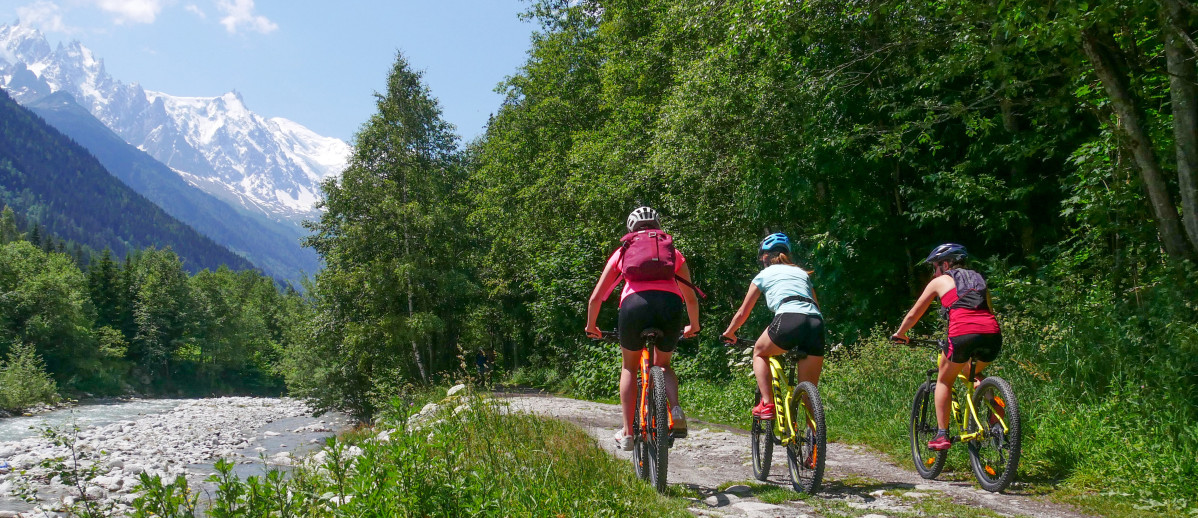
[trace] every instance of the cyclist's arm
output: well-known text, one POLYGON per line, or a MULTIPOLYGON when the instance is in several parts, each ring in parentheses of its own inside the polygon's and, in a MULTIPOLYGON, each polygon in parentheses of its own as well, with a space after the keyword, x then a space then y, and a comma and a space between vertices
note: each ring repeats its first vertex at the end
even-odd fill
MULTIPOLYGON (((700 328, 697 299, 695 293, 690 287, 680 283, 679 287, 686 305, 689 323, 688 329, 685 330, 688 338, 697 334, 700 328)), ((691 278, 688 264, 684 260, 679 266, 676 272, 677 276, 689 282, 691 278)))
POLYGON ((619 278, 619 272, 616 266, 616 261, 609 260, 602 273, 589 298, 587 316, 587 330, 592 329, 597 321, 601 304, 611 292, 619 278))
POLYGON ((905 337, 906 332, 912 328, 922 317, 928 308, 932 300, 939 294, 941 285, 946 277, 951 283, 951 277, 943 276, 932 280, 927 286, 914 305, 906 315, 898 331, 892 336, 905 337))
POLYGON ((751 283, 749 287, 741 306, 738 309, 723 336, 735 336, 735 332, 744 324, 760 296, 762 291, 755 284, 751 283))

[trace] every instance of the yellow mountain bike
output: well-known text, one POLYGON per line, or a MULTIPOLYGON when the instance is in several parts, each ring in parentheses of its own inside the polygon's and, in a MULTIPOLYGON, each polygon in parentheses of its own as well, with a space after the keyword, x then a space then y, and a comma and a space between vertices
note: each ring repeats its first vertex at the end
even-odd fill
MULTIPOLYGON (((1015 477, 1021 451, 1021 434, 1019 409, 1013 390, 1007 381, 994 375, 976 381, 972 361, 966 373, 960 374, 958 383, 954 384, 950 414, 949 439, 954 444, 962 442, 967 445, 972 470, 979 484, 987 491, 998 492, 1006 488, 1015 477)), ((909 429, 912 455, 917 472, 925 479, 933 479, 942 472, 948 450, 931 450, 927 445, 937 432, 934 396, 939 369, 933 368, 926 371, 926 381, 918 387, 912 407, 909 429)), ((937 363, 944 361, 945 343, 937 340, 912 339, 905 345, 938 351, 937 363)))
MULTIPOLYGON (((775 419, 764 420, 754 416, 751 429, 752 466, 755 478, 762 481, 767 480, 772 464, 772 452, 775 444, 783 446, 786 450, 793 489, 798 492, 813 494, 819 489, 824 471, 826 455, 826 429, 822 402, 816 386, 809 382, 803 382, 794 387, 794 369, 786 369, 785 365, 795 365, 807 355, 798 350, 768 358, 770 368, 775 408, 775 419)), ((729 342, 727 346, 752 349, 756 342, 739 338, 735 343, 729 342)), ((761 401, 761 393, 757 390, 753 406, 761 401)))

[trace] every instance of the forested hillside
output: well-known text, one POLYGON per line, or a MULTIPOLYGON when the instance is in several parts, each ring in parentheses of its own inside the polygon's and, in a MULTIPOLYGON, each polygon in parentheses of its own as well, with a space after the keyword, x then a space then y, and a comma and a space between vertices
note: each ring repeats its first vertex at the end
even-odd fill
POLYGON ((249 392, 276 393, 283 389, 278 360, 301 320, 307 320, 305 306, 297 292, 279 290, 272 279, 252 270, 236 272, 224 267, 188 275, 179 257, 169 249, 143 249, 117 259, 107 249, 91 258, 85 270, 67 254, 44 250, 30 242, 31 232, 19 230, 13 211, 6 206, 0 214, 0 291, 5 303, 0 305, 0 379, 0 410, 18 410, 45 397, 27 392, 38 371, 28 366, 42 364, 59 389, 73 395, 167 394, 171 395, 249 392))
POLYGON ((249 262, 177 220, 111 175, 86 149, 64 136, 37 116, 17 104, 5 93, 0 93, 0 201, 60 238, 85 245, 95 250, 110 249, 119 257, 147 247, 172 247, 181 256, 188 271, 195 272, 225 265, 236 270, 253 268, 249 262))
MULTIPOLYGON (((527 63, 500 87, 508 94, 485 134, 458 153, 433 97, 401 56, 371 120, 356 138, 354 159, 343 179, 326 184, 327 211, 312 242, 329 266, 316 278, 315 348, 289 384, 324 404, 371 416, 398 384, 459 372, 470 350, 494 347, 506 368, 542 372, 583 396, 614 395, 617 355, 584 339, 585 301, 632 208, 646 203, 660 210, 699 285, 712 295, 702 309, 703 339, 680 349, 682 384, 716 386, 701 403, 738 413, 743 391, 717 338, 756 270, 754 251, 761 236, 778 230, 791 235, 814 278, 833 342, 843 344, 843 363, 828 368, 840 391, 828 398, 842 439, 890 441, 854 435, 867 418, 895 419, 886 432, 900 436, 917 365, 881 345, 931 274, 916 264, 934 245, 953 240, 971 249, 975 267, 987 274, 1006 340, 998 369, 1029 403, 1022 477, 1091 492, 1116 490, 1150 510, 1182 512, 1198 500, 1194 489, 1198 384, 1198 208, 1198 125, 1194 42, 1198 10, 1179 0, 1078 3, 872 0, 867 2, 544 1, 533 3, 528 17, 539 25, 527 63), (882 407, 885 414, 844 413, 863 400, 882 407), (901 394, 885 403, 861 394, 901 394)), ((761 330, 769 316, 760 308, 745 329, 761 330)), ((616 311, 606 308, 599 325, 611 327, 616 311)), ((921 331, 936 334, 938 322, 928 317, 921 331)))

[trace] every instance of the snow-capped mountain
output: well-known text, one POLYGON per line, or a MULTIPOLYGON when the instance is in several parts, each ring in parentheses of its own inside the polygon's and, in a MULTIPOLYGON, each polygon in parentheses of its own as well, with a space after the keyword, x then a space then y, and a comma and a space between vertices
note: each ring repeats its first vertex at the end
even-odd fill
POLYGON ((105 72, 103 62, 77 41, 52 47, 38 30, 20 25, 0 25, 0 84, 21 104, 32 102, 54 92, 65 91, 119 136, 173 169, 189 183, 225 201, 278 220, 298 221, 318 216, 314 205, 320 197, 319 181, 342 172, 350 153, 349 145, 339 139, 321 136, 297 123, 280 117, 267 119, 249 110, 238 93, 232 92, 216 97, 179 97, 143 89, 139 84, 117 81, 105 72))

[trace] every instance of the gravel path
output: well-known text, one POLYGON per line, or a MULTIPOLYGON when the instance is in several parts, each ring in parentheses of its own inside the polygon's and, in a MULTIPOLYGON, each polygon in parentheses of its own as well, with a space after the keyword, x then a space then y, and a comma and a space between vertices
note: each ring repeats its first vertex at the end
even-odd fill
MULTIPOLYGON (((913 469, 895 465, 879 454, 860 446, 830 443, 823 486, 815 498, 769 504, 761 500, 762 488, 739 484, 719 490, 721 486, 753 480, 747 431, 691 420, 689 437, 676 441, 670 453, 669 482, 697 493, 690 509, 697 516, 857 516, 874 518, 896 516, 984 514, 1048 518, 1088 516, 1066 506, 1019 494, 1019 484, 1004 494, 989 493, 977 487, 972 480, 961 482, 923 480, 913 469)), ((611 436, 620 422, 619 406, 537 394, 509 394, 496 394, 508 400, 513 409, 563 419, 580 425, 596 438, 601 446, 622 458, 629 459, 631 453, 615 451, 611 436)), ((790 488, 789 474, 784 454, 776 450, 768 484, 790 488)))
POLYGON ((132 491, 141 473, 157 474, 170 481, 178 475, 186 475, 192 488, 208 490, 201 481, 213 472, 212 461, 223 457, 236 462, 235 472, 242 476, 260 474, 265 465, 289 466, 292 453, 314 449, 321 439, 345 427, 345 418, 338 416, 311 417, 311 409, 302 402, 291 399, 239 397, 183 400, 171 410, 105 425, 82 428, 75 438, 75 452, 86 457, 79 466, 84 469, 95 465, 99 475, 80 488, 65 483, 59 471, 42 466, 47 459, 62 457, 70 464, 71 450, 41 437, 32 437, 14 441, 0 441, 0 460, 6 461, 10 469, 0 469, 0 518, 32 516, 50 516, 84 499, 102 506, 113 506, 117 516, 127 515, 134 496, 132 491))

